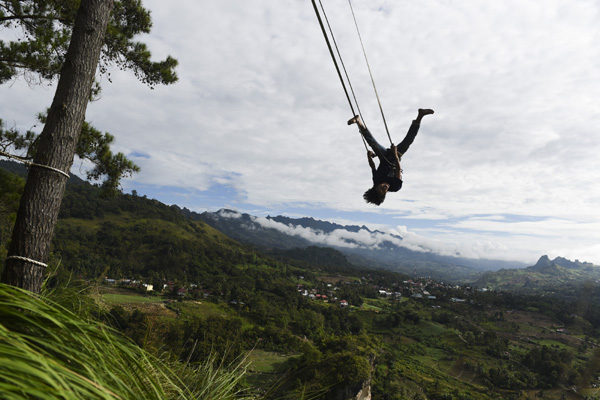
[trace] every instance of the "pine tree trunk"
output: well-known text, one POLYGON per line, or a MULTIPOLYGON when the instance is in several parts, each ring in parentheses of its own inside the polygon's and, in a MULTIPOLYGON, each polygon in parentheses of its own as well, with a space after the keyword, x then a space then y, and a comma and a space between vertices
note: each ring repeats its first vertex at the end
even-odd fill
MULTIPOLYGON (((70 43, 52 104, 48 114, 47 121, 39 139, 39 144, 34 163, 49 166, 68 173, 73 162, 76 146, 84 119, 100 54, 104 41, 104 37, 114 0, 82 0, 76 18, 70 43)), ((36 293, 40 291, 45 267, 29 260, 45 264, 49 258, 50 246, 67 180, 65 176, 53 170, 33 165, 30 169, 18 212, 6 263, 2 278, 2 282, 29 290, 36 293)))

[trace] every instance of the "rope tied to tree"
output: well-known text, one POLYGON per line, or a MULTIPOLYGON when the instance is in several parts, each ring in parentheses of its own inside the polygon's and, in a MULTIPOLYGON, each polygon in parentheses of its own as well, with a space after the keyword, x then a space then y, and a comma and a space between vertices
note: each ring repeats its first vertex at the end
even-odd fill
POLYGON ((69 174, 59 169, 49 166, 32 162, 20 157, 7 153, 3 151, 0 151, 0 155, 19 161, 30 166, 38 167, 48 169, 55 172, 60 174, 66 177, 66 178, 70 178, 69 174))
POLYGON ((28 262, 41 267, 46 268, 49 266, 46 264, 35 260, 20 256, 9 256, 5 259, 8 260, 12 259, 28 262))
MULTIPOLYGON (((70 179, 70 175, 59 169, 45 165, 34 163, 27 160, 21 157, 16 156, 5 152, 0 150, 0 155, 19 161, 30 166, 45 168, 58 173, 70 179)), ((39 261, 31 259, 26 257, 12 255, 7 257, 6 256, 6 260, 17 260, 27 262, 47 269, 48 265, 39 261)))

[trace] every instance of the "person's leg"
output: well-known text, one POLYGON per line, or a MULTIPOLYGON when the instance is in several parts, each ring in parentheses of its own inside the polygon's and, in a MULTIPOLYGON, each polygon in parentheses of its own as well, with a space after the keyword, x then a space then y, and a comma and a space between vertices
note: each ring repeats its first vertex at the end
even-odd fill
POLYGON ((360 133, 362 134, 368 144, 373 150, 377 156, 381 159, 384 157, 387 150, 386 148, 379 144, 361 120, 359 116, 356 116, 348 121, 348 125, 351 125, 355 123, 358 125, 360 133))
POLYGON ((433 110, 427 109, 419 109, 418 114, 416 119, 412 121, 411 125, 404 139, 397 146, 397 151, 399 156, 403 155, 408 149, 413 142, 418 132, 420 127, 420 123, 422 119, 425 115, 434 114, 433 110))

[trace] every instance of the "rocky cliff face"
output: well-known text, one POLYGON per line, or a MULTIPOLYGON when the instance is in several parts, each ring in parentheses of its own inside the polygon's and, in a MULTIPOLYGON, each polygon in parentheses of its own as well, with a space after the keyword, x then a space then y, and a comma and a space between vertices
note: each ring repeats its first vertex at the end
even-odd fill
POLYGON ((331 400, 372 400, 371 388, 371 384, 372 376, 374 372, 376 356, 374 353, 369 356, 370 370, 369 378, 362 381, 356 384, 346 386, 340 389, 331 400))
POLYGON ((355 398, 355 400, 371 400, 371 387, 370 380, 366 381, 364 386, 363 387, 358 393, 355 398))
POLYGON ((339 390, 336 394, 332 400, 372 400, 371 391, 371 378, 356 385, 347 386, 339 390))

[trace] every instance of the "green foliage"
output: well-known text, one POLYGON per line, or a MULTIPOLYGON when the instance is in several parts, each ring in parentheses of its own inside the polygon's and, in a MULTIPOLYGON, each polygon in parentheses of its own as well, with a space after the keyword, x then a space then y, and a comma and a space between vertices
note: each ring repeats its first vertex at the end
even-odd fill
POLYGON ((214 358, 208 358, 208 363, 194 370, 182 364, 175 364, 172 369, 163 361, 151 356, 111 329, 97 322, 84 320, 54 302, 34 296, 30 293, 1 284, 0 289, 0 391, 5 399, 82 399, 193 399, 198 398, 229 399, 238 398, 236 386, 244 371, 238 368, 226 373, 214 368, 214 358))
MULTIPOLYGON (((19 132, 15 127, 7 127, 4 122, 0 118, 0 151, 7 153, 11 148, 18 151, 19 150, 32 148, 37 136, 33 131, 29 130, 24 133, 19 132)), ((33 157, 28 153, 23 158, 27 159, 33 157)))
POLYGON ((314 246, 309 246, 305 248, 297 248, 286 250, 282 250, 274 248, 267 251, 269 255, 285 262, 307 268, 318 265, 321 270, 329 272, 342 272, 346 273, 354 268, 343 254, 336 250, 331 248, 326 248, 314 246))
POLYGON ((327 338, 318 342, 316 346, 306 345, 300 357, 290 360, 293 372, 290 377, 279 389, 278 393, 293 393, 298 396, 304 392, 311 393, 311 398, 320 399, 326 399, 337 398, 349 388, 351 393, 356 393, 361 387, 363 382, 371 376, 371 366, 369 360, 369 350, 370 338, 344 335, 327 338))
MULTIPOLYGON (((130 160, 122 153, 113 154, 110 148, 114 141, 114 137, 108 133, 103 134, 87 122, 84 122, 76 149, 76 154, 80 159, 89 161, 94 167, 86 173, 88 181, 102 181, 103 195, 114 195, 118 192, 120 180, 124 177, 128 177, 139 171, 139 167, 130 160)), ((13 128, 7 129, 0 119, 0 150, 8 153, 8 150, 25 151, 20 159, 31 161, 37 152, 38 135, 32 131, 22 133, 13 128)), ((45 123, 47 117, 43 114, 38 116, 41 123, 45 123)))
POLYGON ((197 319, 186 322, 183 326, 183 334, 186 339, 181 355, 185 355, 189 361, 193 363, 198 363, 206 359, 212 354, 217 354, 219 359, 224 360, 227 364, 231 363, 242 356, 244 351, 240 335, 241 335, 242 320, 235 318, 210 317, 205 320, 197 319))
MULTIPOLYGON (((578 391, 594 382, 599 373, 600 357, 595 349, 600 335, 600 290, 596 285, 570 286, 545 295, 504 292, 485 292, 427 282, 415 286, 401 283, 405 277, 392 272, 354 267, 336 271, 334 263, 322 269, 318 262, 285 261, 265 256, 232 240, 201 222, 186 217, 181 209, 139 196, 119 195, 113 198, 102 197, 97 187, 82 183, 68 186, 54 242, 54 265, 60 261, 60 266, 48 280, 47 288, 52 288, 63 304, 88 320, 99 318, 146 351, 163 351, 195 368, 234 364, 233 370, 251 349, 278 354, 287 361, 262 374, 255 373, 247 383, 258 386, 272 399, 293 398, 333 399, 356 394, 365 380, 371 378, 373 399, 482 399, 519 398, 521 391, 567 394, 561 387, 577 387, 578 391), (155 283, 157 287, 172 280, 172 288, 162 293, 168 298, 177 287, 189 289, 184 299, 173 296, 166 305, 141 297, 134 301, 135 289, 129 289, 128 299, 116 298, 108 312, 95 305, 84 286, 72 283, 73 291, 65 292, 59 286, 75 277, 94 279, 108 275, 114 278, 125 277, 155 283), (343 308, 337 303, 313 300, 298 293, 297 283, 304 290, 352 300, 351 307, 343 308), (403 299, 377 296, 380 286, 403 292, 403 299), (422 288, 436 294, 437 300, 413 299, 409 296, 422 288), (468 299, 463 304, 450 301, 453 297, 468 299)), ((102 292, 123 293, 124 289, 104 288, 102 292)), ((292 252, 301 259, 302 249, 292 252)), ((321 254, 311 249, 306 255, 321 254)), ((236 388, 246 384, 236 380, 236 388)))
POLYGON ((0 272, 2 271, 7 253, 8 244, 16 216, 18 206, 25 183, 23 179, 0 168, 0 272))
POLYGON ((113 154, 110 147, 114 141, 114 136, 106 132, 103 134, 88 123, 84 122, 77 146, 76 150, 76 154, 79 158, 89 160, 94 167, 90 170, 86 172, 87 179, 93 182, 102 180, 102 189, 105 194, 114 195, 118 191, 120 180, 124 177, 130 177, 141 169, 130 160, 122 153, 113 154))
POLYGON ((575 385, 577 376, 571 366, 573 359, 573 354, 569 351, 565 349, 561 349, 557 350, 546 346, 542 346, 530 350, 523 358, 523 364, 531 370, 537 372, 542 379, 542 382, 550 388, 558 383, 566 385, 575 385))
MULTIPOLYGON (((0 2, 0 29, 15 29, 21 32, 19 39, 12 41, 0 40, 0 58, 3 62, 0 71, 0 84, 23 73, 32 83, 35 76, 42 80, 53 80, 59 75, 70 40, 76 14, 80 2, 76 0, 59 0, 47 1, 33 0, 21 1, 5 0, 0 2)), ((107 30, 99 67, 101 74, 108 74, 108 66, 115 65, 122 69, 131 69, 139 80, 150 86, 174 83, 177 79, 174 69, 178 62, 170 56, 163 61, 153 62, 145 44, 135 41, 137 35, 149 32, 151 27, 150 12, 142 7, 141 0, 123 0, 115 2, 111 19, 107 30)))
POLYGON ((0 54, 3 61, 0 73, 0 84, 12 79, 20 71, 29 71, 39 75, 41 79, 52 79, 59 74, 70 39, 71 28, 79 5, 77 1, 1 1, 0 6, 0 23, 2 28, 22 29, 22 37, 16 41, 0 41, 0 54), (55 21, 60 23, 60 27, 55 29, 55 21))
MULTIPOLYGON (((0 84, 23 75, 28 82, 55 80, 59 76, 70 41, 76 14, 80 4, 79 0, 62 0, 44 1, 34 0, 20 1, 6 0, 0 2, 0 30, 8 29, 16 32, 18 39, 12 41, 0 40, 0 84)), ((164 60, 156 62, 151 60, 151 54, 146 45, 135 40, 139 34, 149 33, 152 25, 149 11, 143 8, 140 0, 115 1, 98 67, 99 71, 110 78, 109 67, 115 65, 123 70, 132 70, 139 80, 151 87, 160 84, 172 84, 178 80, 175 70, 178 61, 169 56, 164 60)), ((101 181, 105 194, 114 195, 119 188, 120 179, 139 171, 139 167, 121 153, 113 154, 110 147, 115 138, 107 132, 103 134, 86 122, 83 126, 76 151, 78 158, 90 160, 94 167, 86 173, 89 180, 101 181)), ((25 151, 24 159, 30 160, 35 156, 38 134, 32 131, 20 132, 13 128, 6 128, 0 119, 0 150, 25 151)), ((99 95, 100 85, 96 82, 92 97, 99 95)), ((39 115, 40 122, 45 124, 45 115, 39 115)))
MULTIPOLYGON (((261 262, 254 253, 240 247, 216 231, 199 222, 186 221, 177 210, 146 198, 127 195, 121 195, 111 199, 104 198, 96 188, 86 184, 69 187, 63 201, 54 240, 54 253, 75 272, 90 277, 97 277, 108 266, 111 278, 149 276, 153 272, 162 276, 163 280, 172 279, 196 282, 203 280, 216 281, 235 269, 230 266, 238 262, 261 262)), ((222 285, 231 292, 237 281, 224 279, 222 285)))

